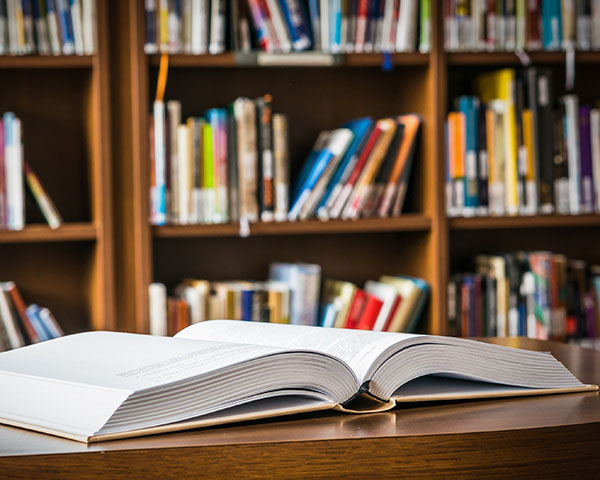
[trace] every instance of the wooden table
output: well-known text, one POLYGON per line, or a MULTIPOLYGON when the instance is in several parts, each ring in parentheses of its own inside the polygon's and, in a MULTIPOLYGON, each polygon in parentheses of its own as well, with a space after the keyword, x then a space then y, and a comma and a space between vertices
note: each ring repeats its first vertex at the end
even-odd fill
MULTIPOLYGON (((350 415, 330 413, 295 416, 282 419, 88 445, 10 427, 0 427, 0 478, 101 478, 272 478, 276 479, 365 478, 562 478, 573 476, 580 478, 600 478, 600 397, 596 392, 541 397, 415 405, 392 412, 364 415, 350 415)), ((600 383, 600 353, 569 345, 525 339, 495 339, 490 341, 518 347, 540 350, 550 350, 584 383, 600 383)))

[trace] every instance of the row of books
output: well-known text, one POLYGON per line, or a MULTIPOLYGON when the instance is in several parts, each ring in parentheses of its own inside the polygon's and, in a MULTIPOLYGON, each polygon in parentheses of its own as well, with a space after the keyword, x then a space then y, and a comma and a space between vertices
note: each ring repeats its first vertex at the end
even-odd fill
POLYGON ((518 72, 509 69, 483 74, 476 79, 478 96, 462 96, 457 99, 457 111, 451 112, 447 116, 446 157, 447 179, 446 188, 448 216, 492 215, 575 214, 600 211, 600 110, 589 105, 581 105, 576 95, 570 94, 556 99, 553 95, 553 83, 551 69, 531 67, 518 72))
POLYGON ((600 334, 600 267, 594 266, 590 268, 582 260, 570 260, 564 255, 543 251, 489 255, 476 255, 475 260, 475 273, 469 273, 452 275, 448 288, 448 310, 450 334, 461 336, 527 336, 532 338, 563 340, 589 337, 594 338, 600 334))
POLYGON ((269 270, 269 279, 262 282, 240 281, 236 280, 213 282, 197 279, 187 279, 175 287, 172 297, 168 298, 166 287, 160 283, 151 284, 149 288, 150 308, 150 333, 160 335, 172 335, 189 325, 207 320, 222 319, 360 329, 383 331, 414 331, 417 325, 428 297, 429 286, 420 279, 409 277, 384 275, 377 281, 367 281, 363 289, 349 282, 326 279, 321 296, 321 269, 319 265, 304 263, 272 263, 269 270))
POLYGON ((27 306, 14 282, 0 282, 0 351, 6 351, 27 345, 59 337, 64 335, 63 331, 49 309, 33 304, 27 306))
POLYGON ((0 229, 17 230, 23 229, 25 225, 25 181, 46 220, 51 228, 58 228, 62 222, 62 218, 44 187, 37 176, 23 159, 22 128, 21 120, 12 112, 5 112, 0 119, 0 229))
POLYGON ((96 50, 95 25, 96 14, 95 0, 0 0, 0 55, 25 55, 29 54, 50 55, 92 55, 96 50))
POLYGON ((373 280, 366 281, 363 288, 349 282, 329 279, 325 281, 320 324, 325 327, 353 328, 366 330, 413 333, 416 331, 429 295, 429 286, 422 279, 400 275, 382 275, 377 281, 373 280))
POLYGON ((430 0, 233 0, 229 2, 222 0, 183 0, 175 2, 164 0, 150 0, 145 2, 146 22, 146 34, 145 49, 146 53, 157 53, 218 54, 228 49, 245 52, 252 50, 286 53, 310 50, 332 53, 384 51, 391 52, 428 52, 430 48, 431 22, 430 0))
POLYGON ((288 208, 288 164, 287 119, 284 115, 272 113, 272 100, 269 94, 257 99, 237 98, 229 109, 215 108, 208 110, 203 118, 190 117, 182 125, 181 104, 177 101, 170 101, 165 105, 161 100, 154 103, 150 134, 152 171, 151 220, 154 225, 166 224, 222 223, 244 219, 252 222, 257 221, 285 220, 288 208))
POLYGON ((353 120, 332 131, 324 131, 319 135, 311 152, 303 165, 292 193, 288 217, 290 221, 306 219, 315 216, 322 220, 337 219, 356 219, 360 217, 380 217, 399 216, 403 208, 411 170, 417 147, 422 119, 415 113, 377 120, 367 117, 353 120))
POLYGON ((449 0, 444 2, 445 48, 449 51, 477 51, 554 50, 573 48, 584 50, 600 50, 600 0, 449 0))

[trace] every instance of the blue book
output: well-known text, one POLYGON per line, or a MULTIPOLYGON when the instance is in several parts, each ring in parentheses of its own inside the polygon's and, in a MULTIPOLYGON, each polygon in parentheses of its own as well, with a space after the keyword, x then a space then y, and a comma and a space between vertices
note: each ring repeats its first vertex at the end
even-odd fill
POLYGON ((321 50, 320 15, 319 0, 308 0, 308 13, 310 21, 310 24, 313 41, 313 48, 316 50, 321 50))
POLYGON ((542 2, 542 37, 544 50, 556 50, 560 48, 562 36, 562 25, 561 4, 560 0, 545 0, 542 2))
POLYGON ((247 321, 252 321, 252 312, 254 289, 244 289, 241 293, 242 318, 242 320, 247 321))
POLYGON ((299 195, 302 187, 306 181, 310 173, 313 169, 315 161, 318 159, 319 152, 324 148, 331 132, 323 132, 320 133, 312 149, 302 167, 293 189, 291 198, 296 199, 299 195))
POLYGON ((348 129, 335 129, 330 135, 325 148, 319 151, 312 167, 305 180, 300 184, 288 215, 288 220, 293 221, 297 219, 301 209, 307 200, 318 181, 331 161, 335 158, 344 154, 352 138, 352 132, 348 129))
POLYGON ((310 29, 308 25, 307 18, 302 4, 297 0, 279 0, 280 7, 291 37, 293 50, 298 51, 303 51, 308 49, 312 46, 312 42, 310 34, 310 29))
POLYGON ((341 37, 342 21, 341 0, 330 0, 330 19, 331 23, 330 34, 330 48, 333 53, 338 53, 342 50, 341 37))
POLYGON ((464 205, 467 212, 474 213, 474 209, 479 205, 478 178, 478 131, 479 109, 479 102, 477 98, 473 96, 461 96, 459 99, 459 110, 465 115, 465 132, 466 136, 465 143, 466 148, 465 155, 465 165, 464 188, 465 201, 464 205))
POLYGON ((38 315, 39 308, 35 303, 26 308, 26 313, 31 325, 35 331, 40 341, 49 340, 53 338, 51 333, 45 328, 38 315))
POLYGON ((328 211, 339 194, 351 173, 365 144, 374 125, 373 119, 369 117, 359 118, 342 125, 342 128, 347 128, 351 130, 353 134, 353 138, 350 144, 330 182, 317 208, 317 216, 325 221, 328 217, 328 211))
POLYGON ((56 0, 56 7, 59 23, 61 36, 62 52, 64 54, 72 54, 74 51, 74 42, 73 27, 70 9, 67 4, 67 0, 56 0))

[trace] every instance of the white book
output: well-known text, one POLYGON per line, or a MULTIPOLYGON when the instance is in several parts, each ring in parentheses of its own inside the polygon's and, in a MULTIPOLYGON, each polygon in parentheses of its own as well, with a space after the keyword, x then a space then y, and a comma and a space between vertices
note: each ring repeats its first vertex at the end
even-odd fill
POLYGON ((395 4, 394 0, 386 0, 383 21, 382 25, 381 42, 381 46, 382 50, 388 52, 392 52, 395 50, 395 46, 391 39, 393 16, 394 18, 394 8, 395 4))
POLYGON ((197 55, 202 54, 206 54, 208 50, 209 14, 209 4, 208 0, 192 0, 192 53, 197 55))
POLYGON ((5 136, 5 159, 6 197, 8 210, 7 221, 7 227, 11 230, 23 230, 25 223, 25 206, 24 189, 23 166, 23 155, 21 135, 21 121, 10 112, 4 114, 5 136))
POLYGON ((81 0, 70 0, 70 9, 72 21, 74 42, 75 53, 78 55, 83 55, 84 53, 83 31, 82 20, 82 15, 81 0))
POLYGON ((416 49, 417 23, 418 5, 417 0, 404 0, 400 1, 398 27, 396 41, 396 51, 401 52, 414 52, 416 49))
POLYGON ((178 209, 179 207, 178 223, 183 225, 191 223, 196 223, 196 220, 192 218, 191 191, 190 186, 192 173, 190 169, 188 141, 189 130, 187 125, 183 124, 177 126, 177 134, 176 138, 177 148, 178 172, 178 209))
POLYGON ((323 0, 319 0, 320 17, 321 51, 326 52, 331 52, 330 31, 331 31, 330 24, 330 20, 329 1, 323 0))
POLYGON ((292 46, 290 36, 288 32, 286 24, 277 0, 266 0, 266 1, 271 17, 275 35, 276 35, 281 52, 288 53, 292 50, 292 46))
POLYGON ((176 10, 174 1, 169 0, 168 5, 168 15, 167 19, 168 27, 168 53, 180 53, 182 49, 181 34, 181 19, 176 10))
POLYGON ((576 95, 566 95, 564 98, 566 121, 566 142, 568 162, 569 192, 570 214, 576 214, 580 213, 581 182, 580 165, 580 148, 578 118, 579 104, 578 99, 576 95))
POLYGON ((225 0, 211 0, 210 37, 209 52, 212 54, 217 54, 222 53, 225 49, 225 8, 226 10, 225 0))
POLYGON ((96 29, 96 5, 95 0, 82 0, 82 14, 83 36, 83 47, 85 55, 91 55, 95 53, 96 47, 95 33, 96 29))
POLYGON ((12 301, 9 297, 9 293, 2 287, 8 283, 8 282, 0 284, 0 322, 3 323, 11 348, 19 348, 25 345, 24 340, 18 326, 18 320, 15 315, 14 311, 11 307, 12 301))
POLYGON ((151 283, 149 286, 149 331, 151 335, 166 336, 168 331, 167 304, 167 293, 165 285, 161 283, 151 283))
POLYGON ((590 116, 591 140, 592 160, 593 176, 594 192, 596 192, 596 201, 595 210, 600 213, 600 109, 592 109, 590 116))
POLYGON ((353 399, 364 390, 361 399, 370 398, 370 412, 392 409, 398 402, 514 396, 598 390, 597 386, 583 384, 550 354, 512 348, 457 338, 221 320, 198 323, 184 329, 175 338, 112 332, 91 332, 67 336, 0 354, 0 384, 4 386, 0 401, 0 422, 60 436, 87 443, 295 413, 331 409, 349 411, 353 409, 353 399), (452 378, 429 375, 447 372, 450 367, 454 374, 452 378))

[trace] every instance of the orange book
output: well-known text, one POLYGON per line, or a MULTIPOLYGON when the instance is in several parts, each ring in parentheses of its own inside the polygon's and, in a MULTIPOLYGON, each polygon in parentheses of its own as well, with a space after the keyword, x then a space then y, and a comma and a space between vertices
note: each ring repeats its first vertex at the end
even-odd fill
POLYGON ((4 287, 5 291, 9 293, 13 304, 18 314, 22 324, 31 343, 37 343, 41 341, 38 335, 30 321, 26 311, 27 307, 19 291, 13 282, 7 282, 4 287))
POLYGON ((415 114, 410 114, 397 117, 398 122, 404 124, 404 130, 402 142, 397 155, 395 163, 389 178, 380 204, 378 210, 378 216, 383 217, 388 216, 394 204, 397 197, 403 175, 414 151, 415 142, 421 123, 421 118, 415 114))

